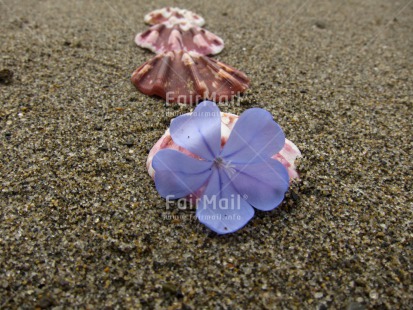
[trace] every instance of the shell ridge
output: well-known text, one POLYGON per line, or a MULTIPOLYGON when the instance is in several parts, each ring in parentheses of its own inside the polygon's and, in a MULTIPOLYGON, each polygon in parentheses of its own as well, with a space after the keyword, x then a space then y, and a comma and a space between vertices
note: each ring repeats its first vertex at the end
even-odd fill
POLYGON ((195 87, 197 92, 204 98, 205 98, 205 93, 209 93, 207 92, 209 91, 207 86, 202 80, 199 73, 198 69, 192 56, 188 54, 185 54, 191 59, 191 63, 188 66, 192 77, 193 77, 195 83, 194 84, 195 87))
POLYGON ((164 93, 164 89, 163 85, 167 84, 166 83, 166 78, 168 73, 170 69, 170 63, 171 59, 172 58, 167 55, 166 54, 164 58, 163 56, 161 60, 160 58, 161 64, 156 74, 156 78, 154 82, 153 87, 154 91, 158 94, 158 91, 162 93, 164 93))
POLYGON ((170 34, 168 41, 167 48, 168 51, 175 50, 183 50, 184 48, 182 34, 178 27, 176 27, 175 28, 176 24, 173 29, 170 34))

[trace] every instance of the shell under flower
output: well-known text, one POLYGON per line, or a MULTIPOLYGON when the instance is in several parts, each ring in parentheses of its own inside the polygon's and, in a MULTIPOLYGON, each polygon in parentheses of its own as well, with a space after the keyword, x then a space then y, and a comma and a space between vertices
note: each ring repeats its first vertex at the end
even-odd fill
POLYGON ((151 26, 148 30, 138 34, 135 38, 136 44, 141 47, 146 48, 156 53, 160 53, 177 50, 192 51, 204 55, 212 55, 220 53, 224 47, 224 43, 222 39, 214 34, 194 24, 184 22, 176 24, 167 22, 151 26))
POLYGON ((195 13, 185 9, 181 9, 176 7, 167 7, 155 10, 151 12, 144 16, 145 23, 152 25, 163 23, 167 21, 174 23, 188 22, 197 25, 201 27, 205 24, 205 19, 195 13))
MULTIPOLYGON (((285 145, 279 153, 273 155, 272 158, 281 162, 287 170, 290 178, 290 182, 294 179, 298 179, 299 177, 295 163, 296 158, 301 157, 301 152, 295 144, 289 140, 285 138, 285 145)), ((163 136, 160 138, 152 148, 149 153, 146 164, 149 174, 154 180, 155 172, 152 166, 152 161, 156 153, 160 150, 170 148, 179 151, 193 158, 198 158, 196 155, 181 147, 174 143, 170 134, 169 129, 167 129, 163 136)), ((221 112, 221 147, 223 147, 226 143, 235 124, 239 117, 234 114, 221 112)), ((196 193, 194 193, 195 197, 196 193)))
POLYGON ((194 104, 203 99, 208 99, 216 102, 229 101, 235 96, 245 91, 249 85, 249 78, 243 73, 223 63, 200 54, 192 52, 178 51, 170 51, 157 55, 152 59, 140 66, 132 75, 131 80, 138 90, 147 95, 156 95, 163 98, 169 103, 173 103, 194 104))

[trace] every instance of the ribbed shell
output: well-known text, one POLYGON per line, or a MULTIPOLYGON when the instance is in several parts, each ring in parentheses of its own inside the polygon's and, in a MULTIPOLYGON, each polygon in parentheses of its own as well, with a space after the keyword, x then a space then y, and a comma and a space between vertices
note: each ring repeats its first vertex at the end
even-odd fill
POLYGON ((201 27, 205 24, 205 20, 197 14, 188 10, 174 7, 167 7, 161 9, 155 10, 147 14, 144 18, 145 23, 153 25, 162 23, 168 21, 173 23, 188 22, 197 25, 201 27))
POLYGON ((214 34, 196 25, 188 23, 173 24, 169 22, 164 23, 151 26, 148 30, 138 34, 135 38, 136 44, 141 47, 146 48, 156 53, 161 53, 176 50, 192 51, 204 55, 211 55, 218 54, 224 48, 224 44, 223 40, 214 34))
POLYGON ((245 74, 221 62, 193 52, 177 51, 171 51, 157 55, 152 59, 136 69, 132 76, 131 80, 138 90, 147 95, 156 95, 162 97, 169 103, 195 104, 202 100, 207 99, 217 102, 228 101, 233 97, 245 91, 249 85, 249 79, 245 74))

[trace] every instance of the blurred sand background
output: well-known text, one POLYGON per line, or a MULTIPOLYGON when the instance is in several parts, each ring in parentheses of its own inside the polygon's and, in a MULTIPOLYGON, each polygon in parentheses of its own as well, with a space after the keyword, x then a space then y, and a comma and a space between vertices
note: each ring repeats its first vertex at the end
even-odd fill
POLYGON ((106 1, 0 0, 0 152, 1 156, 0 245, 0 309, 39 308, 120 309, 124 308, 167 309, 408 309, 412 302, 412 215, 413 1, 286 1, 106 1), (143 22, 144 13, 168 5, 194 10, 206 19, 206 28, 224 39, 226 47, 216 58, 247 73, 252 80, 251 87, 236 106, 222 107, 223 112, 240 113, 249 107, 262 107, 269 110, 291 140, 298 145, 304 156, 299 164, 302 181, 292 186, 283 204, 273 212, 257 212, 255 218, 242 230, 232 235, 218 236, 193 219, 195 210, 167 209, 146 171, 145 162, 148 151, 167 128, 173 113, 183 113, 190 110, 166 107, 161 99, 151 98, 137 92, 130 82, 130 74, 153 54, 134 45, 134 35, 148 28, 143 22))

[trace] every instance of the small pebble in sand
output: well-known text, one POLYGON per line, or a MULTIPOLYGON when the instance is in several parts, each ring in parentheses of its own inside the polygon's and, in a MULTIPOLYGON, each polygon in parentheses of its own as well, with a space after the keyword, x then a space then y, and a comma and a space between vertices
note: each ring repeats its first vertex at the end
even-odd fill
POLYGON ((14 74, 12 70, 8 69, 4 69, 0 70, 0 84, 4 84, 6 85, 11 84, 12 80, 13 80, 13 76, 14 74))

